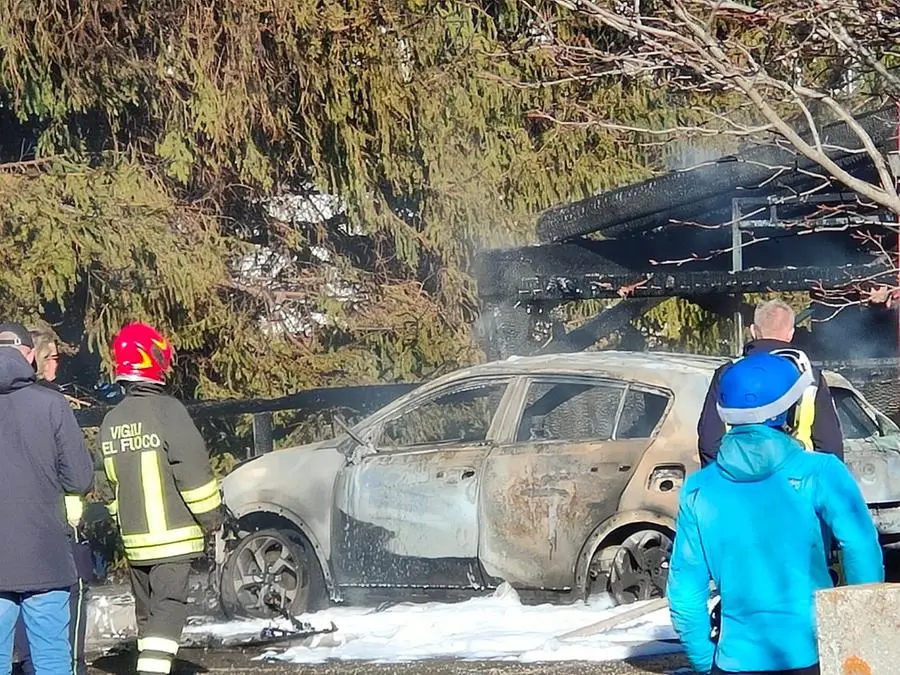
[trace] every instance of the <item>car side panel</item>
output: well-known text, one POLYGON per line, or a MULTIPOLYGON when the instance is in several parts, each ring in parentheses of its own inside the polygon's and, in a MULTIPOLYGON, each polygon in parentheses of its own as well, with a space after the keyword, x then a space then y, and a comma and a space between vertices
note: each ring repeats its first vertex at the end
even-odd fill
POLYGON ((479 556, 486 573, 491 577, 505 580, 518 588, 566 590, 572 587, 574 566, 585 541, 595 526, 615 514, 621 492, 631 477, 634 465, 646 445, 646 440, 594 442, 545 442, 508 445, 494 448, 485 462, 479 500, 480 515, 479 556))
POLYGON ((618 512, 645 511, 663 514, 674 519, 678 506, 678 494, 685 478, 692 473, 700 469, 696 427, 709 384, 710 379, 698 376, 684 376, 680 381, 681 386, 674 391, 674 400, 659 432, 642 456, 633 473, 630 482, 623 492, 618 507, 618 512))

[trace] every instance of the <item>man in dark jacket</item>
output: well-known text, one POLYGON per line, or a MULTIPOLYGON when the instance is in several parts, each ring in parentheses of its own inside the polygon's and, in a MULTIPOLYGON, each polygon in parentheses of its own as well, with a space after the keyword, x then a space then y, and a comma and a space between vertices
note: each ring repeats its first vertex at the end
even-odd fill
POLYGON ((223 524, 219 487, 211 469, 204 441, 183 405, 164 390, 174 351, 168 340, 148 324, 136 323, 124 326, 113 342, 116 380, 125 383, 126 397, 105 416, 99 432, 105 473, 117 496, 111 509, 116 515, 130 569, 138 627, 138 651, 137 670, 139 675, 168 674, 179 647, 179 640, 187 617, 188 579, 192 560, 202 556, 206 548, 205 536, 213 533, 223 524))
POLYGON ((36 672, 43 674, 72 672, 72 656, 69 641, 69 589, 78 580, 67 531, 64 501, 65 493, 85 495, 92 488, 93 463, 72 410, 62 395, 36 383, 33 339, 22 324, 0 324, 0 473, 5 479, 4 488, 0 493, 0 541, 5 542, 0 548, 0 662, 10 667, 15 626, 21 611, 36 672))
MULTIPOLYGON (((779 350, 792 350, 806 357, 790 344, 794 334, 794 311, 782 300, 772 300, 759 305, 756 309, 750 331, 753 340, 745 346, 743 356, 760 352, 768 353, 779 350)), ((813 401, 801 400, 800 406, 809 409, 809 414, 803 417, 810 417, 805 426, 811 426, 805 433, 809 438, 800 440, 811 449, 832 454, 843 460, 843 437, 829 389, 822 374, 818 373, 815 378, 817 382, 813 401)), ((715 371, 698 423, 698 443, 701 468, 714 462, 725 427, 716 410, 716 403, 719 392, 719 378, 729 363, 715 371)))
MULTIPOLYGON (((74 494, 65 496, 65 508, 72 550, 78 576, 78 582, 70 588, 70 642, 73 653, 73 675, 87 675, 87 665, 85 657, 86 617, 86 599, 87 587, 93 578, 93 565, 90 547, 82 528, 84 501, 81 495, 74 494)), ((59 362, 59 338, 49 325, 35 325, 27 327, 33 341, 38 384, 62 394, 61 388, 55 383, 59 362)), ((15 633, 15 652, 18 657, 22 675, 35 675, 35 668, 29 648, 23 618, 20 614, 15 633)))

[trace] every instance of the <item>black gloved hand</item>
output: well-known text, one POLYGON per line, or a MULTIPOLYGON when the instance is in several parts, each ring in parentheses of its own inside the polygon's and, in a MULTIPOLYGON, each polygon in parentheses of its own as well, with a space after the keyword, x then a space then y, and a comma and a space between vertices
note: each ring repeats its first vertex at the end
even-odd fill
POLYGON ((221 528, 224 522, 223 508, 219 507, 206 513, 194 516, 207 536, 213 534, 221 528))

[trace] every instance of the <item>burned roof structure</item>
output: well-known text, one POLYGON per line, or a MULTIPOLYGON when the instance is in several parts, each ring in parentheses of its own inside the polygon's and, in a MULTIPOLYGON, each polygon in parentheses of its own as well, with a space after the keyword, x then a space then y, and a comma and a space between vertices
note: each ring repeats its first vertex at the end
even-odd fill
MULTIPOLYGON (((821 320, 835 311, 817 302, 825 291, 850 287, 855 280, 889 274, 893 268, 860 241, 860 232, 886 232, 885 224, 896 224, 896 217, 869 204, 788 145, 772 142, 748 147, 745 151, 549 209, 537 219, 538 245, 485 251, 478 260, 476 274, 485 311, 479 324, 489 354, 494 358, 545 351, 570 351, 586 348, 614 330, 628 335, 632 320, 668 297, 683 297, 717 313, 738 316, 734 349, 743 341, 742 327, 752 309, 742 302, 743 294, 770 291, 811 293, 810 314, 821 320), (606 298, 626 298, 568 334, 550 319, 553 308, 564 303, 606 298)), ((890 310, 853 307, 827 322, 815 323, 805 346, 821 361, 897 356, 896 318, 890 310), (867 336, 867 340, 847 340, 848 331, 867 336), (839 332, 845 339, 832 339, 839 332)), ((878 183, 875 169, 853 129, 843 122, 821 127, 818 133, 831 158, 851 175, 878 183)), ((886 156, 898 148, 898 114, 893 105, 855 118, 886 156)))

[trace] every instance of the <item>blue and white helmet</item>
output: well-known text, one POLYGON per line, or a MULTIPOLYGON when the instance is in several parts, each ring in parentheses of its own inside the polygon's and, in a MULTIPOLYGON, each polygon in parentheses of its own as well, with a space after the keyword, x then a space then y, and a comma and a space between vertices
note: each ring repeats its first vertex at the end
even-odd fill
POLYGON ((791 354, 765 353, 754 353, 736 361, 721 374, 717 409, 722 421, 729 425, 764 424, 775 427, 782 427, 786 424, 790 410, 801 398, 805 390, 814 382, 812 368, 806 355, 798 350, 789 350, 791 354))

